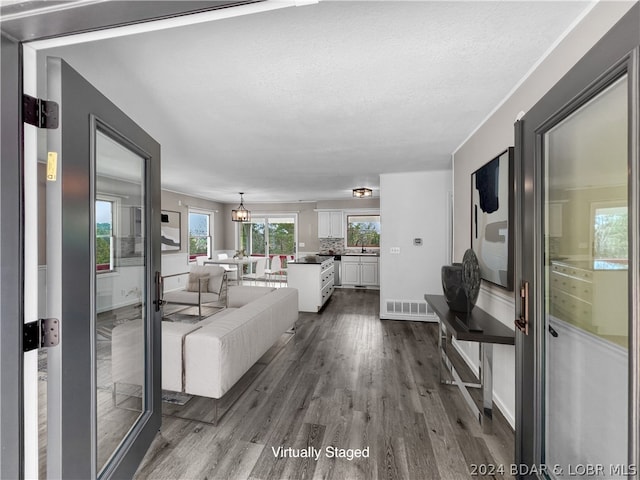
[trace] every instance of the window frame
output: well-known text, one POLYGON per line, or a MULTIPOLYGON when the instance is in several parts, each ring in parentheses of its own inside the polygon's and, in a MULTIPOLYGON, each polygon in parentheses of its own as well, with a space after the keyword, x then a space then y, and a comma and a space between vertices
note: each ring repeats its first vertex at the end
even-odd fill
POLYGON ((95 236, 96 244, 98 238, 104 238, 108 237, 111 239, 110 258, 109 269, 103 270, 98 270, 97 255, 97 247, 94 253, 95 273, 98 275, 105 275, 117 273, 118 270, 116 265, 118 257, 120 259, 120 253, 117 240, 120 229, 119 222, 119 214, 121 199, 114 196, 103 194, 96 194, 94 202, 94 210, 97 206, 97 202, 107 202, 112 204, 111 211, 111 236, 99 235, 97 233, 97 224, 98 226, 97 215, 94 221, 95 236))
MULTIPOLYGON (((367 212, 358 213, 360 212, 345 212, 344 219, 345 217, 345 248, 359 248, 380 249, 381 226, 381 216, 379 212, 375 213, 367 212), (369 244, 361 245, 356 243, 356 245, 351 245, 349 241, 349 219, 352 217, 377 217, 378 228, 380 231, 377 232, 379 236, 378 241, 378 245, 369 244)), ((368 222, 371 223, 377 223, 375 222, 368 222)))
MULTIPOLYGON (((261 253, 256 255, 263 255, 271 257, 275 254, 271 253, 271 246, 269 240, 269 234, 268 225, 275 222, 270 222, 270 220, 286 219, 293 218, 294 230, 294 251, 290 254, 276 254, 282 256, 298 256, 299 224, 299 212, 252 212, 252 218, 250 222, 242 222, 237 224, 236 235, 236 251, 242 249, 242 240, 241 238, 244 225, 248 224, 261 223, 254 220, 262 220, 265 226, 265 254, 261 253)), ((252 228, 249 226, 249 232, 247 236, 247 241, 244 250, 247 255, 252 255, 253 247, 253 241, 252 228)))
MULTIPOLYGON (((629 244, 628 240, 629 228, 629 209, 627 200, 620 200, 598 201, 590 202, 590 215, 589 224, 590 244, 589 248, 591 261, 595 270, 601 271, 610 269, 604 268, 596 268, 595 263, 597 260, 608 261, 597 256, 596 247, 596 217, 598 210, 609 209, 626 208, 627 218, 627 258, 628 260, 629 244)), ((621 269, 628 269, 628 264, 625 268, 621 269)), ((609 260, 618 260, 616 259, 607 259, 609 260)))
POLYGON ((214 234, 213 229, 214 219, 215 212, 210 210, 194 208, 189 208, 187 212, 187 253, 190 261, 194 260, 198 257, 205 256, 210 259, 213 249, 214 234), (191 236, 191 214, 198 215, 204 215, 208 217, 208 235, 199 235, 191 236), (207 238, 207 250, 206 254, 195 254, 191 252, 191 237, 198 238, 207 238))

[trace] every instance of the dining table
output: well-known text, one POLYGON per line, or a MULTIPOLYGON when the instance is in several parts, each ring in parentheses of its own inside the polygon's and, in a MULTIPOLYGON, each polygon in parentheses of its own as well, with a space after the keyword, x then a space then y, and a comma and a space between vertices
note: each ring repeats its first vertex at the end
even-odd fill
POLYGON ((220 265, 237 265, 237 277, 238 285, 242 284, 243 270, 243 265, 250 265, 254 262, 263 257, 258 257, 244 256, 246 257, 238 258, 210 259, 206 260, 202 263, 205 265, 209 264, 220 265))

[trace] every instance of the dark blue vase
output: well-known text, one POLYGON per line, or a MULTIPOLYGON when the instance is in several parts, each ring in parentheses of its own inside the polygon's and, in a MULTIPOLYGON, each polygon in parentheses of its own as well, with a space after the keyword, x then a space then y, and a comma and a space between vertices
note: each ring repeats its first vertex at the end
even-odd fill
POLYGON ((454 263, 451 265, 442 266, 441 272, 442 284, 445 297, 450 310, 461 312, 468 312, 475 306, 469 301, 464 287, 463 278, 463 267, 462 263, 454 263))

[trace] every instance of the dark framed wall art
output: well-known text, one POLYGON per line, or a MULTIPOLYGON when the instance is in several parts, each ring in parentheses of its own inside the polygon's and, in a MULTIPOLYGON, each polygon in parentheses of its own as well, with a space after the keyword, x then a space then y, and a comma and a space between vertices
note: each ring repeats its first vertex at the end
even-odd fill
POLYGON ((161 225, 161 251, 179 251, 181 248, 181 216, 180 212, 168 211, 161 211, 162 216, 161 225))
POLYGON ((481 278, 510 291, 513 290, 513 236, 510 230, 513 224, 514 204, 514 180, 513 176, 514 148, 510 147, 477 170, 471 176, 471 197, 472 201, 471 220, 471 246, 477 256, 480 268, 481 278))

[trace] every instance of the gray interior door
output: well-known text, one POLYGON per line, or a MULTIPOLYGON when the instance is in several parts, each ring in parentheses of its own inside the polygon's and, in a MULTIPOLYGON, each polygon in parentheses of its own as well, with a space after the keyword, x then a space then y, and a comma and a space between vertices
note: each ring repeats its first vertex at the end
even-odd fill
POLYGON ((160 311, 158 303, 160 260, 160 145, 62 59, 47 58, 47 97, 60 105, 60 127, 47 131, 46 231, 47 235, 47 316, 61 319, 60 346, 47 352, 47 411, 46 469, 48 478, 126 478, 132 476, 161 424, 160 345, 160 311))
POLYGON ((638 60, 640 40, 640 9, 637 4, 547 95, 526 114, 516 127, 521 194, 519 231, 516 239, 520 262, 516 274, 517 287, 528 282, 529 297, 518 313, 529 318, 529 334, 518 333, 516 463, 530 466, 522 469, 523 477, 560 478, 637 478, 638 448, 638 361, 639 357, 638 296, 640 202, 638 185, 639 93, 638 60))

